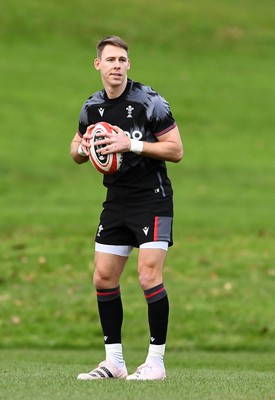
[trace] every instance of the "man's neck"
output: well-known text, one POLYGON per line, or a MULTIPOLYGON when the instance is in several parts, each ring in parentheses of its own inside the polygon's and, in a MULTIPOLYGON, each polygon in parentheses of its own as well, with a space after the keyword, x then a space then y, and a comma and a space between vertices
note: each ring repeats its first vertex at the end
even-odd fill
POLYGON ((123 91, 124 92, 127 85, 127 78, 121 85, 116 87, 111 85, 109 86, 105 86, 105 91, 109 99, 113 99, 117 98, 122 95, 123 91))

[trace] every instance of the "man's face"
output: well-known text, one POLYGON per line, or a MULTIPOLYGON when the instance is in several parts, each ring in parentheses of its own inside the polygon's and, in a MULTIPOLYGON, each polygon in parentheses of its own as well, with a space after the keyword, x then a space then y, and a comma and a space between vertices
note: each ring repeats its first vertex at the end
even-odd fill
POLYGON ((127 72, 130 68, 130 63, 127 52, 122 48, 110 45, 106 45, 102 52, 101 58, 96 58, 94 62, 95 67, 101 74, 102 80, 104 85, 116 87, 124 83, 127 78, 127 72))

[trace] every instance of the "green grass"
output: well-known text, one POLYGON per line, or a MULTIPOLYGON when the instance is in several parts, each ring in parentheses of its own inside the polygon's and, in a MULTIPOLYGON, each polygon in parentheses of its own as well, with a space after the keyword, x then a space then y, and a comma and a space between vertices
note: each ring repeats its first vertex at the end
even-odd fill
MULTIPOLYGON (((171 307, 169 342, 172 348, 229 349, 267 350, 274 349, 274 314, 273 303, 274 270, 268 245, 272 246, 272 237, 268 235, 260 236, 225 235, 220 238, 213 236, 203 238, 195 232, 180 236, 184 244, 184 250, 177 242, 167 261, 166 270, 166 283, 170 299, 171 307)), ((91 240, 88 228, 77 229, 73 232, 67 228, 66 234, 58 234, 47 227, 43 229, 22 229, 8 239, 13 243, 2 247, 1 257, 6 267, 2 272, 1 313, 1 345, 10 347, 24 345, 39 347, 78 347, 103 346, 94 292, 92 286, 91 240)), ((127 267, 121 284, 124 302, 125 319, 123 329, 124 339, 139 348, 147 346, 148 334, 146 320, 146 306, 136 278, 135 252, 127 267)))
MULTIPOLYGON (((275 324, 274 314, 275 250, 275 223, 274 202, 275 194, 274 99, 275 31, 273 2, 252 0, 234 1, 173 0, 168 2, 138 0, 133 2, 106 0, 57 2, 11 0, 0 5, 0 67, 1 135, 0 158, 0 345, 2 349, 5 398, 53 398, 58 392, 61 398, 107 397, 112 392, 116 398, 144 398, 158 395, 196 399, 243 399, 274 398, 274 382, 275 324), (92 281, 93 238, 105 193, 99 176, 89 163, 78 167, 69 157, 69 144, 77 128, 79 111, 85 99, 102 85, 92 66, 96 40, 109 33, 119 34, 130 42, 132 63, 130 77, 151 85, 169 100, 183 138, 185 157, 181 164, 169 165, 169 173, 174 185, 175 201, 174 247, 169 252, 165 273, 165 279, 171 306, 167 361, 170 379, 161 385, 155 383, 127 386, 125 382, 100 383, 96 386, 76 383, 75 375, 101 359, 103 346, 92 281)), ((123 338, 132 369, 143 360, 148 341, 146 306, 137 280, 135 251, 121 283, 125 311, 123 338)))
MULTIPOLYGON (((262 353, 238 352, 171 352, 167 354, 167 379, 162 382, 131 382, 114 380, 91 382, 80 382, 75 379, 79 372, 89 370, 102 357, 102 353, 97 350, 84 351, 68 350, 49 351, 21 350, 1 350, 1 396, 7 400, 28 399, 53 399, 60 400, 69 398, 73 400, 79 399, 83 400, 98 397, 102 399, 148 399, 205 399, 218 400, 233 399, 243 400, 270 399, 275 398, 274 364, 275 360, 274 354, 262 353)), ((127 364, 130 371, 134 370, 142 355, 132 351, 126 354, 131 361, 127 364)))

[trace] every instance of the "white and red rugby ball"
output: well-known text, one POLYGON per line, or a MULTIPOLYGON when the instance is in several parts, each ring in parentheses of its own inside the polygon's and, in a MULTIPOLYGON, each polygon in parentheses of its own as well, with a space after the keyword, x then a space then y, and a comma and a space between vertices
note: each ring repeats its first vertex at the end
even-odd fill
POLYGON ((104 155, 96 152, 97 148, 104 147, 107 145, 97 145, 96 142, 105 138, 104 133, 108 132, 111 133, 116 134, 116 132, 112 130, 111 126, 106 122, 100 122, 95 124, 95 126, 90 130, 91 136, 90 142, 91 144, 89 158, 95 168, 101 173, 106 175, 114 173, 118 171, 121 165, 123 157, 122 153, 112 153, 104 155))

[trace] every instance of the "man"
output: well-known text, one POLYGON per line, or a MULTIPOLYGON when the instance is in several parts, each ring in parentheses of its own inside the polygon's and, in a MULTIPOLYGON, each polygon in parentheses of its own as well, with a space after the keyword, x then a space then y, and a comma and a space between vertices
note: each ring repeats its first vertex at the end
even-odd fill
POLYGON ((118 36, 108 36, 100 41, 97 46, 97 57, 94 62, 95 69, 100 72, 104 88, 90 97, 84 104, 81 111, 78 130, 71 144, 71 154, 74 161, 80 164, 88 161, 90 134, 86 132, 87 127, 101 121, 109 122, 117 134, 106 134, 104 139, 96 143, 106 145, 100 148, 99 153, 106 154, 117 152, 123 153, 123 162, 118 172, 104 176, 103 184, 108 188, 95 240, 95 267, 93 279, 97 295, 98 309, 105 342, 106 359, 90 372, 77 375, 79 380, 122 378, 129 380, 157 380, 166 378, 164 358, 169 312, 169 303, 163 280, 163 269, 168 247, 172 245, 173 193, 170 181, 167 175, 165 161, 178 162, 182 159, 183 149, 179 131, 165 99, 149 87, 128 79, 127 73, 130 68, 127 44, 118 36), (133 247, 138 247, 138 267, 139 281, 148 305, 148 318, 150 333, 150 342, 146 360, 132 375, 128 375, 123 356, 121 333, 123 314, 119 283, 124 267, 133 247))

